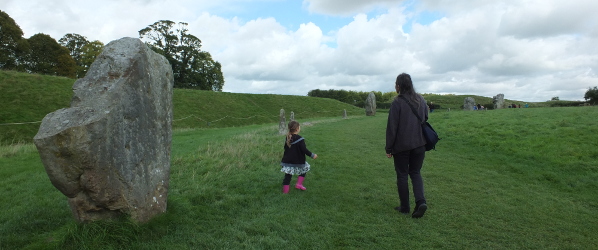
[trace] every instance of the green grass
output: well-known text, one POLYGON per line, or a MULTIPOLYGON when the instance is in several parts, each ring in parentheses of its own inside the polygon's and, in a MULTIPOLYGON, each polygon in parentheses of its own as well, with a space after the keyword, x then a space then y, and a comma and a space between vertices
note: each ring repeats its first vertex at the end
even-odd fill
POLYGON ((308 160, 313 167, 305 179, 306 192, 293 189, 287 196, 280 193, 283 174, 278 171, 283 141, 274 124, 212 129, 179 129, 174 132, 168 211, 146 224, 139 225, 126 219, 78 225, 72 217, 65 199, 50 183, 36 152, 24 146, 15 150, 5 147, 0 150, 15 153, 0 153, 0 249, 241 249, 394 249, 398 248, 501 249, 598 249, 598 200, 596 196, 598 173, 598 129, 595 123, 598 107, 570 108, 507 109, 483 112, 453 112, 431 113, 430 121, 442 138, 435 151, 427 153, 423 173, 429 209, 422 219, 412 219, 393 210, 398 204, 392 160, 386 158, 383 150, 386 115, 382 113, 375 117, 353 116, 349 119, 331 118, 301 119, 302 131, 309 149, 319 155, 318 160, 308 160))
MULTIPOLYGON (((449 109, 452 111, 456 111, 461 110, 464 103, 464 99, 468 97, 474 98, 475 102, 487 106, 492 105, 493 101, 492 97, 485 97, 473 95, 456 95, 450 94, 446 95, 432 94, 423 94, 424 98, 429 102, 432 102, 436 105, 440 105, 440 108, 436 111, 446 111, 449 109)), ((528 102, 524 100, 516 100, 508 99, 507 95, 504 101, 507 106, 511 104, 523 105, 528 104, 528 108, 549 107, 554 106, 554 102, 546 101, 548 102, 528 102)), ((578 103, 573 101, 559 101, 559 102, 568 104, 573 103, 578 103)))
POLYGON ((0 144, 24 142, 31 143, 33 137, 37 132, 39 128, 40 122, 46 114, 69 106, 72 95, 72 87, 74 80, 69 78, 22 73, 22 72, 0 70, 0 144), (11 123, 25 123, 23 124, 9 124, 11 123))

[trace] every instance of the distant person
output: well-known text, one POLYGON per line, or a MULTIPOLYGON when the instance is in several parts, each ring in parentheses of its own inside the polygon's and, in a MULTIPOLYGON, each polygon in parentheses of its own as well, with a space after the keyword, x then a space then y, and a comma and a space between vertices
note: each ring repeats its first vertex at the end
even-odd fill
POLYGON ((480 105, 482 104, 477 104, 477 108, 478 110, 482 110, 483 108, 481 107, 484 107, 480 105))
POLYGON ((526 108, 530 107, 529 106, 526 102, 525 107, 526 108))
POLYGON ((433 102, 430 102, 429 106, 428 107, 431 113, 432 112, 434 111, 434 106, 433 102))
POLYGON ((475 104, 473 107, 474 112, 475 111, 479 110, 478 109, 478 108, 475 104))
POLYGON ((307 190, 303 185, 303 182, 307 172, 310 170, 310 166, 306 161, 306 155, 314 159, 318 158, 317 154, 311 153, 306 147, 305 139, 299 135, 300 129, 300 124, 296 121, 291 121, 288 125, 288 132, 284 146, 284 154, 281 163, 281 172, 285 173, 283 181, 283 193, 289 193, 289 186, 293 175, 299 175, 296 183, 295 188, 302 190, 307 190))
POLYGON ((412 218, 419 218, 423 216, 427 209, 426 200, 424 196, 424 187, 422 177, 420 173, 425 156, 425 146, 426 142, 423 136, 419 119, 412 110, 412 106, 422 120, 427 121, 428 117, 426 102, 423 97, 415 92, 410 75, 403 73, 396 78, 395 88, 398 95, 393 101, 389 110, 386 132, 386 157, 394 159, 394 165, 397 178, 397 188, 400 202, 400 206, 394 209, 404 214, 410 214, 409 189, 408 181, 410 176, 415 200, 415 208, 412 214, 412 218))

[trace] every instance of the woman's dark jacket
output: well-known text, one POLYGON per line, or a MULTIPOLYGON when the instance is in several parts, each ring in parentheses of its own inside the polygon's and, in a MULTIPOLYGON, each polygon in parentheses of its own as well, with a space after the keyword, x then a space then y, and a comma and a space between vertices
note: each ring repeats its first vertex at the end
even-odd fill
MULTIPOLYGON (((420 122, 413 112, 408 103, 404 99, 397 96, 392 103, 389 111, 386 134, 386 145, 385 149, 387 154, 396 154, 400 152, 405 151, 424 146, 426 142, 423 136, 420 122)), ((419 108, 417 111, 422 119, 427 122, 428 118, 428 110, 425 99, 421 95, 417 94, 416 98, 420 98, 419 108)), ((410 101, 416 110, 417 108, 416 104, 412 101, 410 101)), ((404 96, 408 99, 410 97, 404 96)))
POLYGON ((306 155, 307 155, 313 158, 313 154, 306 148, 306 144, 304 138, 294 133, 291 138, 291 145, 290 149, 287 145, 285 139, 284 149, 284 153, 283 157, 281 161, 282 163, 293 164, 305 164, 306 160, 306 155))

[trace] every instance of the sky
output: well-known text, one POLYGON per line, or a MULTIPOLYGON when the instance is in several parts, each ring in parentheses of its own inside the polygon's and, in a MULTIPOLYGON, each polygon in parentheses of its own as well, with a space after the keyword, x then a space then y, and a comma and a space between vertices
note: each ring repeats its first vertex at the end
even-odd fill
POLYGON ((417 92, 422 93, 492 96, 503 93, 506 99, 533 102, 542 102, 558 96, 560 100, 582 100, 587 89, 598 85, 598 0, 478 0, 197 0, 1 0, 0 9, 10 15, 22 29, 26 38, 38 33, 47 34, 58 40, 69 32, 84 35, 89 41, 98 40, 106 44, 123 37, 139 37, 138 31, 160 20, 188 23, 189 32, 202 40, 202 50, 209 52, 215 60, 221 63, 225 81, 223 91, 237 93, 305 95, 312 89, 392 92, 397 75, 404 72, 410 74, 417 92))

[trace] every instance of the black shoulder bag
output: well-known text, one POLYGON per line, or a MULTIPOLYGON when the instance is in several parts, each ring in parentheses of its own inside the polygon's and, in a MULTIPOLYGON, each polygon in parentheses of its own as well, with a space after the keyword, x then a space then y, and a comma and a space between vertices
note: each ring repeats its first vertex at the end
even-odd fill
POLYGON ((410 107, 412 111, 416 116, 420 122, 422 128, 422 132, 424 137, 426 141, 425 149, 428 151, 434 149, 435 151, 435 147, 436 143, 440 140, 437 133, 436 132, 428 122, 423 120, 422 119, 419 115, 416 110, 411 104, 408 99, 403 96, 399 96, 404 99, 410 107))

